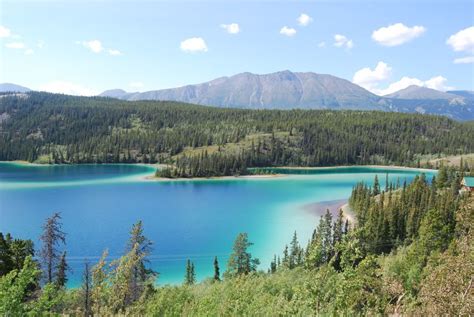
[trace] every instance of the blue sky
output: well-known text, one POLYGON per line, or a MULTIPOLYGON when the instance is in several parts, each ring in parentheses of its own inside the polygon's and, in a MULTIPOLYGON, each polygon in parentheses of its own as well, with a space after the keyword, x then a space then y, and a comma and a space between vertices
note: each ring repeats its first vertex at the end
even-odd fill
POLYGON ((188 1, 77 1, 44 1, 0 0, 0 82, 10 82, 36 89, 77 94, 92 94, 113 88, 122 88, 128 91, 142 91, 173 87, 201 82, 242 72, 265 73, 285 70, 327 73, 353 81, 378 94, 384 94, 411 84, 416 84, 438 89, 474 89, 474 1, 337 1, 188 1))

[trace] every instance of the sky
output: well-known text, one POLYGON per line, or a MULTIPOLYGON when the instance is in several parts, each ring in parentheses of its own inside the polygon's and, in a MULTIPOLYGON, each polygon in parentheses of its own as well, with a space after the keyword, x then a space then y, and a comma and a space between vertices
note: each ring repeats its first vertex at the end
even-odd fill
POLYGON ((203 82, 243 72, 262 74, 285 70, 331 74, 351 81, 379 95, 387 94, 414 84, 441 90, 474 90, 474 0, 362 0, 358 1, 340 0, 309 1, 297 0, 277 1, 175 0, 171 1, 53 0, 0 0, 0 81, 18 84, 32 89, 81 95, 95 95, 107 89, 121 88, 127 91, 143 91, 175 87, 203 82))

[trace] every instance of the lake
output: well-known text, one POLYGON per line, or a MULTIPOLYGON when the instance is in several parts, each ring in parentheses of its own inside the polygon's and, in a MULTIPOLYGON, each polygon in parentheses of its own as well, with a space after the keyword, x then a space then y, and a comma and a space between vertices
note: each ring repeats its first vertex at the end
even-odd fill
MULTIPOLYGON (((44 220, 54 212, 61 212, 64 230, 67 234, 67 252, 71 269, 68 286, 75 287, 80 285, 84 258, 95 264, 103 250, 108 248, 111 260, 123 254, 132 224, 140 220, 144 222, 145 235, 154 242, 154 250, 150 258, 152 267, 160 273, 158 284, 181 283, 185 272, 185 263, 188 258, 194 261, 198 280, 212 276, 214 256, 218 256, 223 273, 235 237, 240 232, 247 232, 254 245, 251 249, 252 254, 261 260, 260 269, 266 270, 275 253, 280 254, 296 229, 300 242, 305 245, 319 220, 319 214, 304 207, 317 202, 327 202, 349 198, 353 185, 361 181, 371 184, 377 174, 383 189, 387 175, 391 182, 410 181, 423 171, 414 169, 355 167, 298 170, 294 171, 286 169, 279 171, 288 175, 282 177, 155 181, 144 178, 154 173, 155 167, 140 165, 77 165, 41 166, 10 163, 0 163, 0 232, 9 232, 15 237, 34 240, 36 248, 40 247, 38 240, 44 220)), ((430 179, 435 171, 424 171, 430 179)))

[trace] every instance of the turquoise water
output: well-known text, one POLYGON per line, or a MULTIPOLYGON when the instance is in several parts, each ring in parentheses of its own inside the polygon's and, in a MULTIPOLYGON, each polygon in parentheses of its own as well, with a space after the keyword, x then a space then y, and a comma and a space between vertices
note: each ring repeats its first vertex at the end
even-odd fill
MULTIPOLYGON (((71 265, 69 287, 79 286, 85 257, 95 263, 104 249, 108 248, 111 260, 123 254, 131 225, 141 219, 144 223, 145 233, 154 243, 154 250, 151 256, 151 266, 160 273, 158 284, 180 283, 184 276, 185 262, 188 257, 195 262, 198 280, 212 276, 212 264, 214 256, 218 256, 223 271, 235 237, 240 232, 247 232, 251 241, 255 243, 250 252, 261 259, 260 269, 267 269, 274 253, 280 253, 296 229, 301 242, 307 242, 320 216, 301 207, 312 203, 344 199, 348 198, 354 185, 361 181, 371 184, 377 173, 383 188, 387 173, 391 181, 411 181, 421 170, 358 167, 311 170, 281 177, 250 179, 246 178, 230 179, 167 181, 146 180, 145 176, 152 174, 155 168, 143 165, 107 165, 31 166, 0 162, 0 232, 11 232, 16 237, 33 239, 39 248, 38 240, 44 220, 54 212, 61 212, 67 239, 68 258, 71 265)), ((431 176, 434 171, 423 171, 431 176)))

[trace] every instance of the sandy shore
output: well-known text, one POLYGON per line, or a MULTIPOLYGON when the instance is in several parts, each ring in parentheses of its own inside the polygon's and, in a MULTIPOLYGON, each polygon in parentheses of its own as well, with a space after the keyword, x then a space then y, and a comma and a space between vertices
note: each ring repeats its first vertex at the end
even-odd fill
POLYGON ((338 217, 337 216, 341 208, 343 211, 343 217, 349 221, 352 225, 355 221, 355 216, 348 204, 347 198, 346 199, 338 200, 318 202, 309 204, 303 206, 302 209, 318 217, 324 215, 328 209, 334 217, 338 217))

